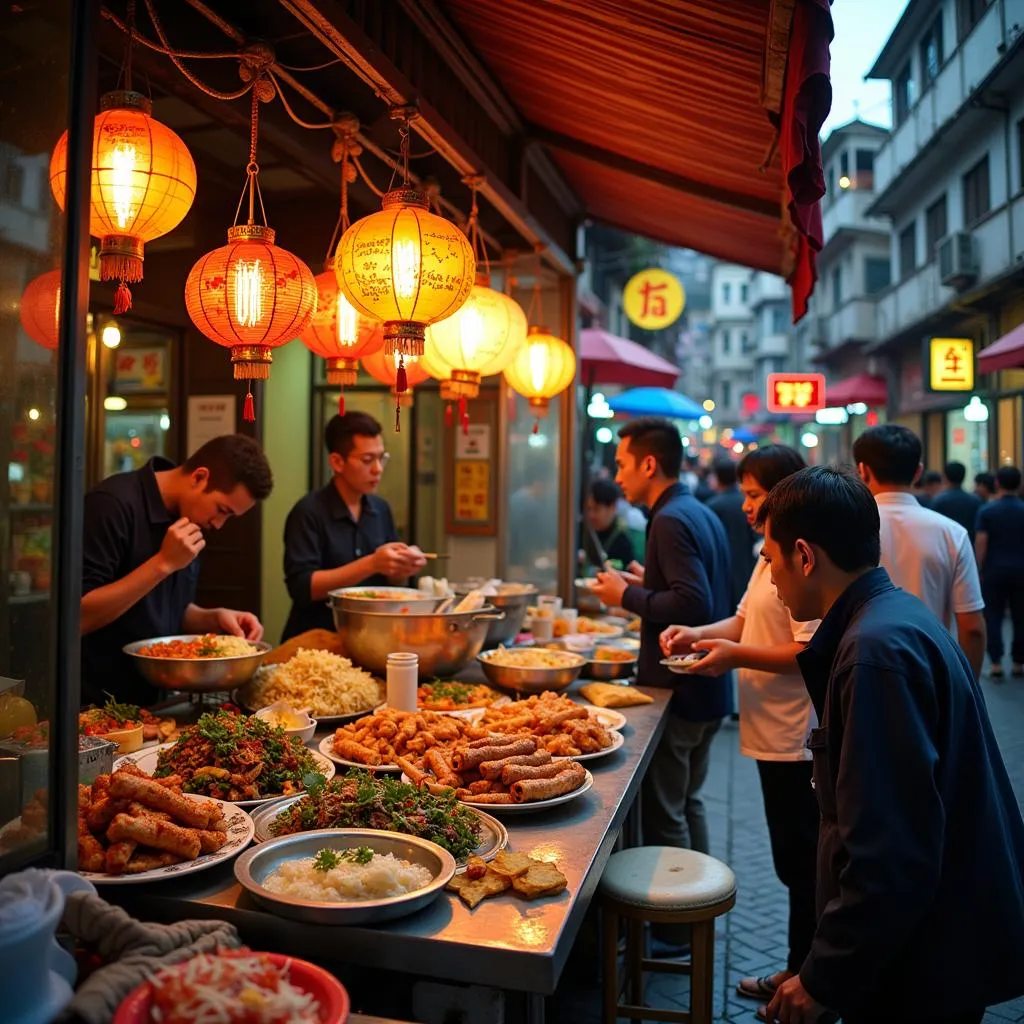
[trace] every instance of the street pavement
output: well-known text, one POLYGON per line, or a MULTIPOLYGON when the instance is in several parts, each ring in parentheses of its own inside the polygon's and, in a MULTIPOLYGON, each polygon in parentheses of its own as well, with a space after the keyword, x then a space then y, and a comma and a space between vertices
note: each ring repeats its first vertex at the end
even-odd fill
MULTIPOLYGON (((735 996, 736 981, 746 975, 770 975, 785 965, 787 905, 785 891, 774 875, 758 777, 754 762, 738 753, 738 726, 730 720, 715 739, 705 799, 709 815, 713 855, 731 865, 738 878, 738 896, 735 908, 717 921, 715 977, 715 1021, 753 1024, 756 1003, 735 996)), ((989 711, 1019 804, 1024 810, 1024 681, 1008 679, 1000 684, 986 678, 983 684, 989 711)), ((588 965, 576 963, 574 970, 567 970, 557 994, 549 1000, 547 1020, 575 1024, 601 1024, 600 992, 593 959, 588 965)), ((670 1009, 688 1009, 688 977, 650 975, 645 1005, 670 1009)), ((1024 1023, 1024 998, 989 1009, 984 1024, 1024 1023)), ((587 942, 577 943, 586 951, 587 942)), ((596 948, 588 954, 596 958, 596 948)))

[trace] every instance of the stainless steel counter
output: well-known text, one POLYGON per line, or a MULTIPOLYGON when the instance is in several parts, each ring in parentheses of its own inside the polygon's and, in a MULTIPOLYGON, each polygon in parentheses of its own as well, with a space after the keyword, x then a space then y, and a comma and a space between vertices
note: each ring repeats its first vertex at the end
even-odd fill
POLYGON ((648 689, 654 703, 626 709, 625 743, 619 751, 587 764, 596 779, 593 788, 578 799, 539 814, 504 817, 513 849, 557 862, 568 880, 568 889, 558 897, 528 902, 509 894, 487 899, 471 912, 455 895, 447 892, 430 907, 413 916, 377 927, 338 927, 303 924, 279 918, 260 908, 235 882, 231 864, 158 885, 107 887, 103 893, 144 919, 170 921, 191 917, 221 918, 236 925, 245 940, 256 948, 318 960, 383 968, 543 996, 553 992, 585 914, 664 727, 669 691, 648 689))

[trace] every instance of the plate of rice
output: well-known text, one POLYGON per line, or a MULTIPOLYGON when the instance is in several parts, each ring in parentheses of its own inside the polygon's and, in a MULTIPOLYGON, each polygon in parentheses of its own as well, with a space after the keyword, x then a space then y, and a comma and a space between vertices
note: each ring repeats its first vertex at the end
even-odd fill
POLYGON ((242 707, 252 712, 284 700, 295 708, 305 710, 323 726, 332 727, 359 718, 383 704, 385 697, 384 684, 369 673, 355 666, 349 659, 327 651, 300 648, 288 661, 260 669, 249 682, 235 691, 234 700, 242 707))

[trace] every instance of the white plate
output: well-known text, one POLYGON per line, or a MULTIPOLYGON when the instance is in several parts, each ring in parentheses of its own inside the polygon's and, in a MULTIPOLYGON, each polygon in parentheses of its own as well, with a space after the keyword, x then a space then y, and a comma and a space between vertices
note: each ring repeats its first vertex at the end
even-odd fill
POLYGON ((585 704, 586 707, 591 716, 597 720, 605 729, 615 732, 620 731, 627 723, 627 718, 623 713, 617 710, 609 708, 601 708, 591 704, 585 704))
MULTIPOLYGON (((350 768, 356 768, 375 773, 396 773, 402 771, 397 764, 386 764, 371 766, 342 758, 333 752, 334 734, 330 734, 321 740, 318 748, 321 755, 335 764, 350 768)), ((334 774, 334 770, 332 765, 332 777, 334 774)))
POLYGON ((621 748, 624 743, 624 737, 621 732, 609 729, 612 740, 611 745, 598 751, 574 755, 559 756, 554 754, 552 759, 558 761, 562 760, 585 761, 597 759, 612 754, 621 748))
MULTIPOLYGON (((113 765, 113 770, 124 764, 132 763, 148 775, 152 776, 156 769, 159 752, 174 746, 174 741, 118 758, 113 765)), ((317 770, 328 779, 333 778, 336 773, 336 768, 332 762, 315 751, 309 750, 311 755, 317 764, 317 770)), ((282 799, 282 794, 278 793, 254 800, 248 800, 229 802, 241 807, 256 807, 282 799)))
MULTIPOLYGON (((154 869, 136 874, 116 876, 98 872, 79 871, 81 877, 97 885, 116 885, 139 884, 167 878, 172 878, 201 871, 231 859, 248 846, 254 835, 254 822, 248 813, 236 804, 214 800, 221 808, 227 823, 227 841, 217 852, 203 855, 193 860, 154 869)), ((193 799, 209 800, 213 798, 184 794, 193 799)))
MULTIPOLYGON (((545 800, 520 803, 501 804, 487 803, 476 803, 469 801, 462 801, 464 805, 489 814, 522 814, 539 812, 568 802, 579 797, 589 790, 593 786, 594 778, 588 769, 582 785, 572 792, 545 800)), ((403 773, 402 781, 411 782, 403 773)))
POLYGON ((703 659, 690 663, 684 663, 684 658, 689 657, 689 654, 684 656, 673 656, 669 658, 661 659, 660 664, 668 669, 674 674, 681 675, 685 675, 693 673, 698 669, 703 659))

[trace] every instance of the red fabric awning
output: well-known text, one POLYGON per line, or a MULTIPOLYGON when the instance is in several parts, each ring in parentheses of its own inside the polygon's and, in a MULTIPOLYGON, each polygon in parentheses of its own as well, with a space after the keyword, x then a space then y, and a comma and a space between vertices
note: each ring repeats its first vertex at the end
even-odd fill
POLYGON ((886 406, 888 399, 888 391, 886 382, 883 378, 864 373, 845 379, 834 385, 826 385, 826 404, 830 407, 846 406, 861 403, 874 407, 886 406))
POLYGON ((833 34, 828 0, 564 0, 554 4, 503 0, 444 0, 443 8, 500 85, 524 123, 524 136, 545 146, 594 219, 675 246, 689 247, 731 262, 779 274, 793 283, 794 316, 803 316, 815 281, 814 254, 822 245, 819 204, 824 188, 818 133, 830 106, 829 45, 833 34))
POLYGON ((579 353, 582 366, 581 377, 585 384, 616 383, 628 387, 650 386, 671 388, 681 373, 680 369, 634 341, 614 335, 600 328, 590 328, 580 331, 579 353))
POLYGON ((978 358, 978 368, 980 373, 989 373, 1007 369, 1024 367, 1024 324, 1021 324, 999 339, 981 352, 978 358))

